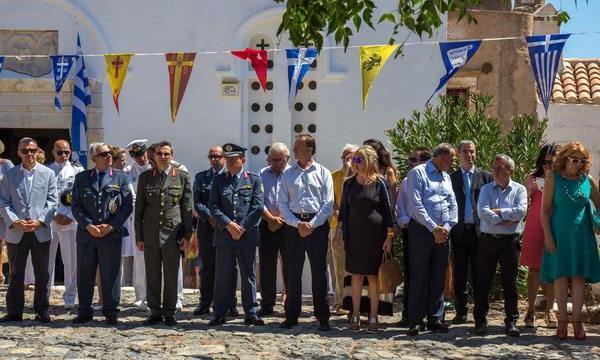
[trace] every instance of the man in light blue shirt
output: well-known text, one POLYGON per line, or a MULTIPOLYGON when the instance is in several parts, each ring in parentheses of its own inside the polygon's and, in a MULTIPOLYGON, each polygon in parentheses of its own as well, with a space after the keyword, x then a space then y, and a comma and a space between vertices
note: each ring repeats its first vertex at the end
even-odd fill
POLYGON ((450 178, 447 172, 451 167, 457 152, 451 144, 442 143, 433 150, 433 159, 424 164, 417 166, 409 172, 407 179, 406 205, 408 213, 411 219, 408 225, 410 267, 408 316, 409 320, 409 336, 419 335, 423 318, 427 317, 427 329, 436 332, 448 332, 448 326, 442 322, 444 307, 443 303, 445 279, 448 264, 449 248, 448 239, 450 230, 458 222, 457 205, 450 178))
POLYGON ((494 181, 485 185, 481 189, 477 205, 478 213, 481 219, 480 227, 481 235, 478 248, 476 271, 478 276, 475 288, 475 304, 474 308, 475 330, 476 334, 484 334, 487 330, 487 322, 486 318, 489 308, 489 293, 498 262, 500 266, 504 297, 505 317, 505 333, 509 336, 519 336, 520 332, 516 325, 519 315, 516 282, 520 250, 519 238, 523 228, 523 221, 527 208, 527 192, 524 186, 511 180, 515 165, 511 158, 503 154, 495 155, 492 172, 494 181))
POLYGON ((279 327, 288 329, 298 324, 298 318, 301 312, 302 290, 301 282, 305 253, 307 253, 311 264, 311 273, 313 293, 313 301, 315 316, 320 322, 319 331, 327 331, 331 329, 329 322, 330 313, 327 294, 328 287, 327 272, 327 259, 329 225, 328 220, 333 212, 333 184, 330 171, 313 160, 316 149, 316 143, 314 138, 306 133, 297 136, 294 145, 294 153, 297 163, 283 173, 278 198, 278 208, 286 224, 285 231, 285 239, 288 257, 285 264, 287 297, 285 304, 285 311, 286 319, 279 327))

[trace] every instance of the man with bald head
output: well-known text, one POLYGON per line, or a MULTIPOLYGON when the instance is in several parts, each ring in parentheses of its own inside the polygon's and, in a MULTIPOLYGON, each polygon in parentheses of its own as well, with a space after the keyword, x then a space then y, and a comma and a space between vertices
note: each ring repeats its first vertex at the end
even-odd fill
POLYGON ((59 199, 59 205, 51 225, 53 236, 50 246, 49 261, 49 272, 50 278, 48 286, 49 294, 53 284, 57 250, 60 243, 61 257, 64 269, 64 280, 65 290, 63 296, 65 309, 73 309, 75 306, 75 300, 77 296, 77 272, 76 235, 77 225, 71 212, 72 190, 76 174, 84 170, 82 167, 77 166, 70 162, 71 148, 69 143, 65 140, 57 140, 54 144, 52 152, 55 161, 48 167, 55 172, 57 180, 57 192, 59 199))

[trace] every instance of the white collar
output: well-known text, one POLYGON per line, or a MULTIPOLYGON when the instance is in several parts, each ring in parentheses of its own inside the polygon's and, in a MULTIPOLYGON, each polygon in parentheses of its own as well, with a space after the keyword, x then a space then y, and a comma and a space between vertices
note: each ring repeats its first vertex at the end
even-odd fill
POLYGON ((465 169, 461 167, 460 169, 461 169, 463 176, 465 173, 469 173, 473 175, 474 174, 475 166, 471 166, 473 167, 469 170, 465 170, 465 169))
POLYGON ((22 163, 21 166, 22 171, 23 171, 27 174, 29 174, 34 173, 36 169, 38 164, 37 161, 36 161, 34 166, 29 170, 25 169, 22 163))

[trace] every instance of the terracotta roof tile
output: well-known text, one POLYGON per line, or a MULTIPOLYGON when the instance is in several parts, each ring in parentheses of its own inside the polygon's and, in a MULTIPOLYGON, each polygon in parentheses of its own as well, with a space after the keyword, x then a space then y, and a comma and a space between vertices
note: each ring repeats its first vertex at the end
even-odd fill
POLYGON ((552 92, 552 101, 557 103, 586 104, 600 104, 600 59, 564 59, 563 68, 557 75, 552 92))

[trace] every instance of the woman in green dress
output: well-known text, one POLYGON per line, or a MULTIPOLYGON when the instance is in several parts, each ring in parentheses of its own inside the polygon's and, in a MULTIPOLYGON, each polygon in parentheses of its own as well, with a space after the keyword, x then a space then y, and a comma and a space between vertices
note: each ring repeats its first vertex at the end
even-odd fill
POLYGON ((591 218, 590 201, 600 209, 600 195, 597 182, 589 175, 592 159, 587 149, 580 142, 572 142, 561 147, 552 168, 553 173, 546 178, 543 194, 541 218, 545 241, 545 250, 542 260, 540 277, 543 283, 554 282, 554 292, 559 310, 559 319, 556 335, 561 339, 567 338, 567 306, 568 286, 570 278, 573 305, 572 314, 574 337, 580 340, 587 338, 580 319, 584 297, 585 283, 600 282, 600 258, 591 218))

